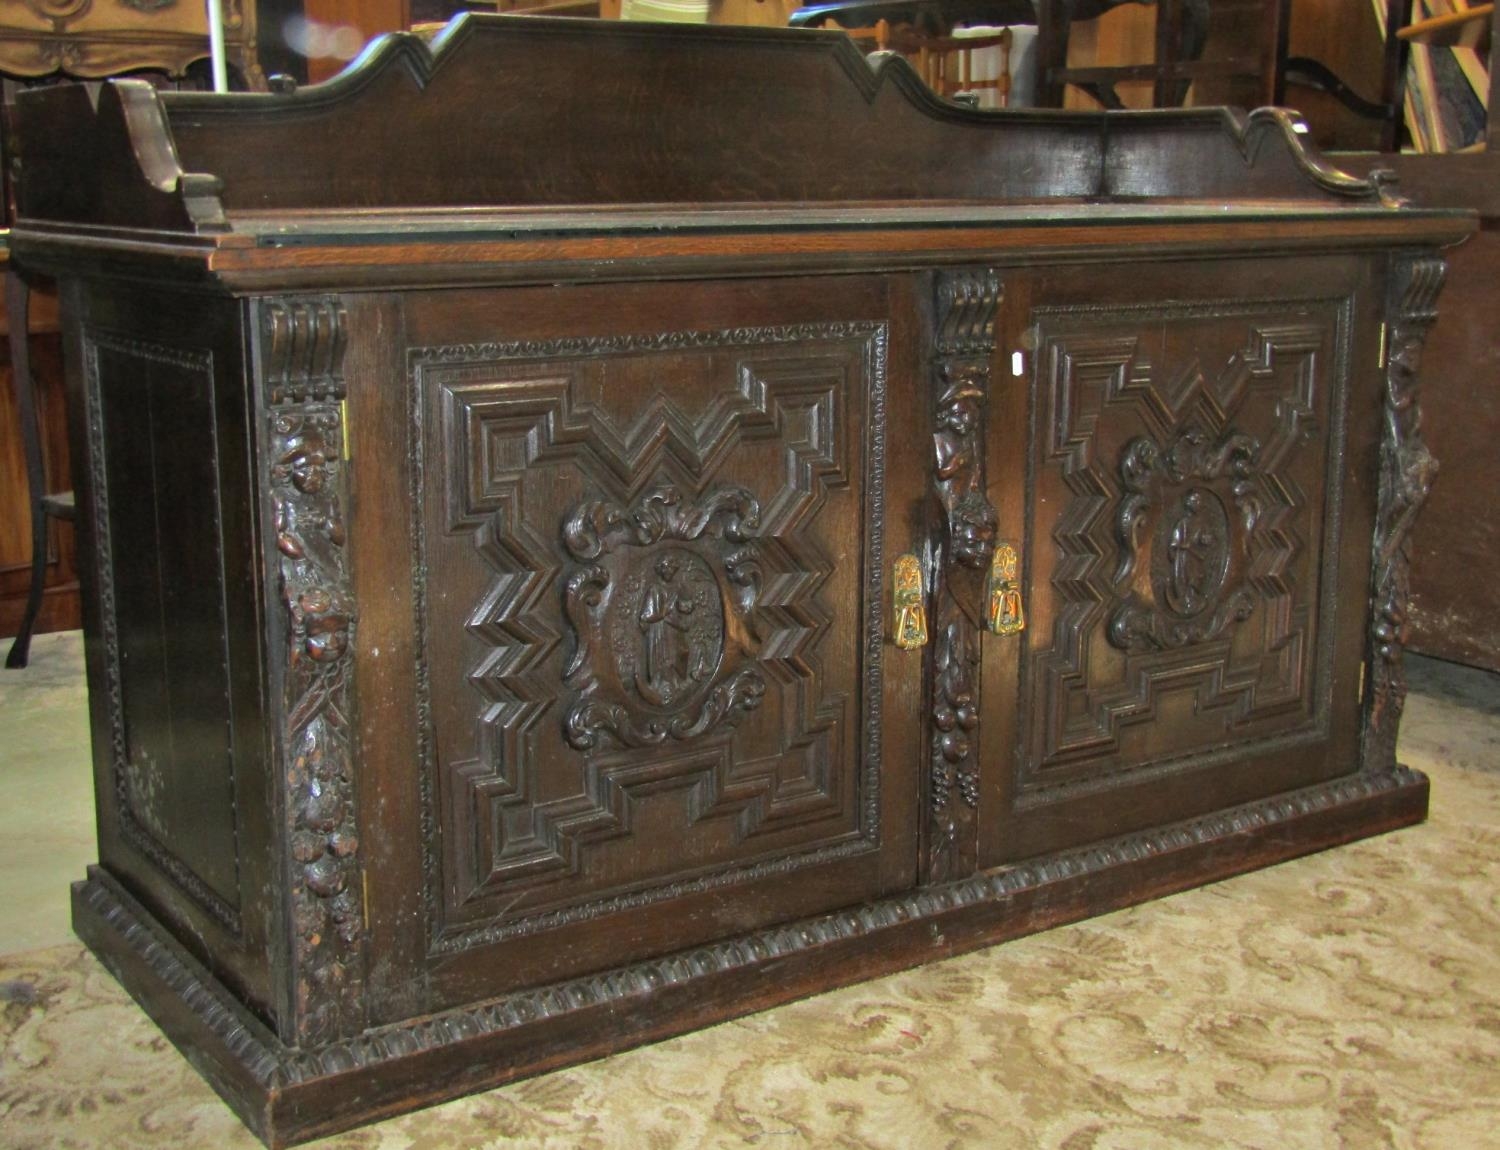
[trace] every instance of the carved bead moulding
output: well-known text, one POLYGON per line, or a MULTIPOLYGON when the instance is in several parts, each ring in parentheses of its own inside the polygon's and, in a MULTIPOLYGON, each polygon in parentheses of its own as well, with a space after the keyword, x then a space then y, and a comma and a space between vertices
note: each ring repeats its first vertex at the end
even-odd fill
POLYGON ((912 923, 930 919, 934 930, 967 907, 1035 896, 1046 888, 1084 881, 1123 865, 1173 855, 1229 837, 1287 828, 1296 822, 1356 802, 1376 800, 1421 782, 1421 776, 1402 767, 1388 772, 1367 772, 1144 833, 1126 836, 1029 862, 716 942, 696 949, 375 1028, 346 1041, 320 1048, 289 1049, 266 1038, 263 1029, 246 1025, 243 1010, 224 995, 220 984, 202 979, 201 967, 182 962, 177 951, 158 943, 140 906, 104 874, 84 886, 81 899, 191 1009, 199 1022, 224 1046, 232 1049, 248 1076, 262 1085, 294 1085, 364 1067, 378 1067, 395 1053, 440 1049, 456 1033, 471 1038, 527 1027, 575 1011, 604 1006, 625 1016, 644 998, 707 975, 757 967, 832 944, 908 929, 912 923))
POLYGON ((267 475, 272 505, 274 556, 285 626, 280 729, 284 827, 291 867, 288 900, 292 936, 291 973, 294 1024, 299 1041, 317 1043, 359 1031, 364 1025, 364 922, 353 760, 350 674, 357 616, 349 574, 344 508, 348 496, 344 449, 342 358, 347 320, 342 303, 334 298, 287 298, 261 303, 260 377, 266 400, 269 452, 267 475))
POLYGON ((1422 437, 1418 387, 1422 348, 1436 316, 1435 306, 1446 276, 1446 261, 1434 257, 1394 262, 1387 306, 1386 362, 1377 513, 1373 545, 1374 610, 1371 627, 1371 651, 1364 755, 1367 767, 1388 767, 1394 763, 1396 734, 1407 691, 1403 663, 1409 595, 1410 530, 1437 473, 1437 463, 1422 437))
POLYGON ((1227 300, 1194 305, 1043 308, 1036 311, 1042 408, 1032 473, 1038 494, 1030 538, 1050 538, 1058 558, 1049 581, 1032 587, 1030 609, 1051 621, 1046 635, 1033 634, 1023 673, 1025 743, 1020 802, 1050 801, 1052 792, 1107 787, 1224 754, 1318 739, 1327 728, 1342 498, 1338 460, 1344 432, 1350 299, 1227 300), (1173 693, 1193 699, 1167 750, 1141 738, 1173 693))
POLYGON ((885 325, 877 321, 441 346, 411 350, 412 424, 423 488, 413 491, 413 553, 422 663, 419 673, 428 901, 435 951, 459 950, 871 851, 878 841, 884 508, 885 325), (675 857, 664 860, 637 836, 643 810, 674 821, 675 857), (419 575, 436 564, 473 593, 469 603, 433 601, 419 575), (848 601, 866 604, 861 627, 837 628, 832 621, 848 601), (845 564, 831 557, 851 539, 863 541, 845 564), (467 695, 432 687, 466 679, 467 695))

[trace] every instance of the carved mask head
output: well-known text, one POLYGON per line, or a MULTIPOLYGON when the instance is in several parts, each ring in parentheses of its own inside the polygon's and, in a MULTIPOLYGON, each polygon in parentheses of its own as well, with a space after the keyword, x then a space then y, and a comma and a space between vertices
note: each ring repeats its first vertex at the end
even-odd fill
POLYGON ((333 662, 340 658, 348 648, 350 614, 336 599, 321 588, 315 587, 304 592, 298 597, 297 606, 304 638, 304 649, 315 662, 333 662))
POLYGON ((983 567, 988 561, 997 530, 997 516, 995 510, 983 496, 974 490, 964 494, 955 506, 950 519, 954 558, 961 564, 971 567, 983 567))

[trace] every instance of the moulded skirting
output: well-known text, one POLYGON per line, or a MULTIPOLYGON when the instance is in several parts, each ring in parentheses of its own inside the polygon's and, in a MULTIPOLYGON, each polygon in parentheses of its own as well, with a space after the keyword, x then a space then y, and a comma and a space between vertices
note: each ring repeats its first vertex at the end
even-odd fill
POLYGON ((1358 774, 1174 825, 1011 866, 657 959, 368 1030, 358 1037, 310 1050, 286 1047, 197 962, 101 867, 73 887, 74 930, 239 1115, 270 1147, 284 1146, 680 1033, 840 986, 1071 922, 1422 821, 1427 811, 1428 781, 1421 773, 1400 766, 1389 772, 1358 774))

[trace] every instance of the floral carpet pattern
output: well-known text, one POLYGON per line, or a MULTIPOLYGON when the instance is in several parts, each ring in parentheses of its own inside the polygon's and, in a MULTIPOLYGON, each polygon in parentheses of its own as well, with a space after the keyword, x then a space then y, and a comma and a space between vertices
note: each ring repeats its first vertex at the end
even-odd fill
MULTIPOLYGON (((1500 1146, 1500 691, 1493 676, 1447 685, 1439 667, 1419 681, 1402 739, 1402 759, 1433 776, 1433 817, 1424 825, 1029 938, 857 986, 311 1144, 341 1150, 403 1150, 407 1148, 996 1147, 1116 1150, 1324 1147, 1471 1150, 1500 1146)), ((259 1145, 90 955, 69 945, 0 959, 0 1145, 11 1149, 195 1147, 235 1150, 259 1145)))

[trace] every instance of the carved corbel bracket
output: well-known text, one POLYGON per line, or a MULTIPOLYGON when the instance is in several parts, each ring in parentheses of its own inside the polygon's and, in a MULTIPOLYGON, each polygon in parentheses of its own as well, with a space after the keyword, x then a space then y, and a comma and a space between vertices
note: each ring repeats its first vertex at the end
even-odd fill
POLYGON ((1439 465, 1422 440, 1418 384, 1422 347, 1436 315, 1435 305, 1446 276, 1446 261, 1435 256, 1400 260, 1394 265, 1387 310, 1384 404, 1376 525, 1373 540, 1372 603, 1364 764, 1367 770, 1387 770, 1395 764, 1395 741, 1407 690, 1403 664, 1409 595, 1410 529, 1428 494, 1439 465))
POLYGON ((347 316, 338 299, 271 299, 261 309, 261 374, 269 426, 268 478, 279 591, 284 612, 285 656, 281 695, 282 815, 287 854, 286 891, 291 930, 290 957, 294 1041, 313 1047, 360 1031, 364 1025, 365 931, 352 757, 349 677, 357 614, 349 577, 343 509, 346 498, 342 364, 347 316))

